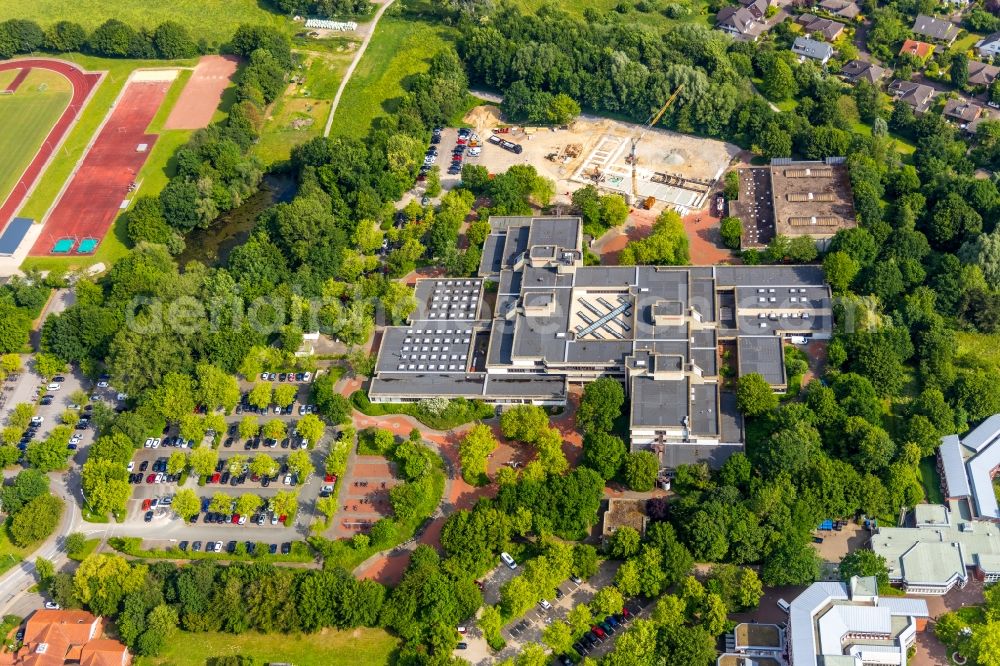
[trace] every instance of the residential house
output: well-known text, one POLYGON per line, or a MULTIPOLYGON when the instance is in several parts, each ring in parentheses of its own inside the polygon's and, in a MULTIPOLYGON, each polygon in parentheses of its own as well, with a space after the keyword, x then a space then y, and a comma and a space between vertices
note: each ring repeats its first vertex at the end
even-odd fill
POLYGON ((989 58, 996 56, 1000 53, 1000 32, 994 32, 976 43, 975 46, 980 57, 989 58))
POLYGON ((992 84, 1000 74, 1000 67, 977 61, 969 61, 968 66, 968 84, 975 86, 988 86, 992 84))
POLYGON ((950 46, 955 40, 959 33, 959 28, 949 21, 928 16, 920 13, 916 18, 912 30, 913 33, 919 36, 925 37, 933 41, 946 44, 950 46))
POLYGON ((728 33, 741 40, 748 41, 755 41, 765 31, 765 23, 755 18, 751 11, 744 7, 730 7, 724 8, 717 13, 716 22, 717 28, 728 33))
POLYGON ((825 18, 821 18, 811 14, 804 14, 799 16, 796 22, 803 26, 805 33, 810 36, 820 34, 827 42, 833 42, 843 33, 845 28, 844 24, 825 18))
POLYGON ((860 80, 864 80, 874 85, 878 85, 887 74, 888 70, 873 63, 860 60, 851 60, 842 67, 840 74, 845 81, 852 84, 856 83, 860 80))
POLYGON ((934 49, 934 46, 925 42, 906 39, 898 55, 910 55, 924 61, 930 56, 934 49))
POLYGON ((823 0, 823 2, 819 3, 818 7, 824 11, 844 19, 853 20, 861 14, 861 9, 856 3, 848 0, 823 0))
POLYGON ((961 128, 965 129, 982 114, 984 108, 977 104, 961 99, 952 99, 947 102, 943 110, 943 115, 947 118, 956 122, 961 128))
POLYGON ((926 85, 904 80, 896 79, 889 85, 888 90, 891 95, 913 107, 915 113, 921 114, 927 111, 930 107, 936 93, 933 88, 926 85))
POLYGON ((101 638, 104 628, 103 620, 86 611, 78 610, 38 610, 30 617, 25 626, 22 647, 15 652, 0 652, 0 666, 62 666, 67 663, 79 666, 129 666, 132 662, 132 657, 125 645, 115 640, 101 638))
POLYGON ((804 61, 807 58, 819 61, 822 64, 826 64, 833 55, 834 51, 830 44, 809 38, 805 37, 797 37, 794 41, 791 51, 798 56, 800 61, 804 61))
POLYGON ((767 18, 766 14, 770 4, 769 0, 739 0, 741 5, 746 8, 755 19, 762 22, 767 18))

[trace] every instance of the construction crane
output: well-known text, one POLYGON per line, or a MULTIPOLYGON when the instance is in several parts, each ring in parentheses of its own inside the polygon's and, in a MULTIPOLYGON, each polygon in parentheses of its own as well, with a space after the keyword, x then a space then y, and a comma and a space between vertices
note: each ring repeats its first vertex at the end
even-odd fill
POLYGON ((629 161, 631 164, 631 202, 634 206, 638 204, 637 152, 636 154, 637 145, 647 130, 655 125, 662 117, 683 89, 684 85, 680 84, 659 110, 651 116, 647 122, 641 128, 636 131, 631 140, 631 147, 629 161))

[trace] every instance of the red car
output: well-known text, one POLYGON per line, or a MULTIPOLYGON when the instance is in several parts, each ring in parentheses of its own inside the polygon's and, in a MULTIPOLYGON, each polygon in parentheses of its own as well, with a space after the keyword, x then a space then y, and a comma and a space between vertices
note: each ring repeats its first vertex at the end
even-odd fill
POLYGON ((606 638, 605 632, 598 626, 595 625, 591 627, 591 631, 595 634, 602 639, 606 638))
POLYGON ((210 480, 210 483, 219 483, 221 477, 221 473, 214 473, 210 480))
POLYGON ((146 479, 146 484, 151 484, 155 482, 156 475, 154 474, 149 474, 146 479))
POLYGON ((287 516, 285 515, 281 515, 279 518, 279 522, 284 523, 285 523, 287 516))
POLYGON ((627 618, 631 618, 632 614, 628 611, 628 609, 623 607, 622 612, 623 617, 627 618))
POLYGON ((233 515, 231 520, 232 524, 237 524, 240 518, 240 514, 233 514, 233 515))
POLYGON ((151 507, 151 499, 147 498, 148 499, 143 500, 142 506, 142 510, 144 511, 148 511, 151 507))
POLYGON ((328 474, 326 474, 324 478, 324 482, 327 483, 335 483, 337 479, 336 475, 328 474))

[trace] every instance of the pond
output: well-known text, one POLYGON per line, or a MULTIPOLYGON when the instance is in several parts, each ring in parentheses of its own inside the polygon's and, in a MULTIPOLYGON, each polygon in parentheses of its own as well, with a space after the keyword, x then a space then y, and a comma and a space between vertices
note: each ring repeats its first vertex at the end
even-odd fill
POLYGON ((185 239, 186 246, 183 252, 177 257, 180 267, 191 261, 197 261, 212 267, 224 265, 233 249, 246 241, 252 232, 260 213, 274 204, 290 201, 294 196, 296 189, 296 182, 293 177, 283 174, 269 174, 264 177, 259 190, 237 208, 222 215, 208 228, 195 228, 185 239))

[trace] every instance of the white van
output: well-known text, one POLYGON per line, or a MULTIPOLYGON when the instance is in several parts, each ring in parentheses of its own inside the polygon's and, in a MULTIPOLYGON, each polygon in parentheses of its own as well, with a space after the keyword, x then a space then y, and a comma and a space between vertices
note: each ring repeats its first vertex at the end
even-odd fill
POLYGON ((511 569, 513 570, 517 568, 517 564, 511 555, 503 551, 500 556, 503 563, 511 569))

